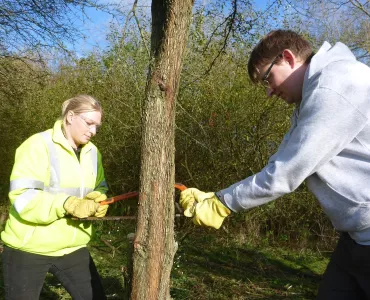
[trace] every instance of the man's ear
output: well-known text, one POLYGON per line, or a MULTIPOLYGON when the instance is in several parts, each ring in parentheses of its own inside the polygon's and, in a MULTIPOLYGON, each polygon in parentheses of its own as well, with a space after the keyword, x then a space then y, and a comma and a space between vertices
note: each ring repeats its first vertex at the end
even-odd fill
POLYGON ((284 60, 289 63, 290 67, 293 69, 297 61, 297 57, 295 56, 291 50, 287 49, 286 49, 282 51, 283 60, 284 60))

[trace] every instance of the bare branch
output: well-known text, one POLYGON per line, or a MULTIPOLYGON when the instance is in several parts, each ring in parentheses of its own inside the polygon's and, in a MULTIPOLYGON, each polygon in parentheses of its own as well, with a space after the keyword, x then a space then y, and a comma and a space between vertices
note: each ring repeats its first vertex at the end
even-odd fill
POLYGON ((237 13, 237 0, 234 0, 233 3, 233 9, 232 13, 224 20, 228 23, 228 25, 225 30, 225 34, 224 41, 222 46, 213 60, 206 71, 205 71, 204 75, 209 74, 209 73, 217 60, 220 56, 225 50, 227 46, 227 44, 229 40, 230 33, 232 32, 233 28, 233 27, 237 13))
MULTIPOLYGON (((183 86, 184 89, 190 86, 200 78, 209 74, 219 58, 226 50, 232 34, 236 31, 237 18, 239 13, 238 3, 249 3, 249 1, 236 0, 232 0, 232 10, 230 14, 221 22, 217 25, 215 29, 212 31, 203 51, 203 55, 206 52, 217 33, 219 29, 226 25, 223 31, 223 39, 221 47, 218 49, 217 53, 213 58, 211 62, 205 71, 200 75, 190 82, 183 86)), ((279 0, 275 0, 261 13, 256 15, 256 17, 249 20, 243 20, 243 26, 248 25, 248 34, 253 35, 251 32, 254 23, 256 23, 258 19, 265 15, 272 7, 280 2, 279 0)))
POLYGON ((361 11, 369 17, 370 17, 370 13, 364 6, 360 1, 356 0, 349 0, 350 3, 361 11))
POLYGON ((136 9, 138 0, 135 0, 133 6, 132 11, 140 33, 141 38, 146 49, 149 58, 150 54, 150 52, 145 39, 142 28, 141 27, 139 20, 137 17, 136 13, 136 9))
POLYGON ((18 55, 22 52, 32 52, 42 54, 39 50, 41 45, 48 48, 57 48, 67 52, 65 42, 73 44, 78 39, 84 36, 82 33, 74 24, 76 20, 81 18, 88 17, 85 13, 85 8, 92 8, 99 9, 106 12, 111 11, 108 5, 102 5, 97 2, 101 0, 52 0, 48 1, 26 0, 2 0, 0 7, 0 57, 7 55, 18 55))

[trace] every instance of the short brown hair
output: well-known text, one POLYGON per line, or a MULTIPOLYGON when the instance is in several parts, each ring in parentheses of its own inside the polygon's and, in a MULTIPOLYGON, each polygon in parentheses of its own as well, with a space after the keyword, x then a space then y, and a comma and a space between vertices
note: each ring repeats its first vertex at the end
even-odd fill
POLYGON ((252 51, 248 63, 248 73, 252 82, 257 83, 258 81, 260 67, 272 62, 284 49, 289 49, 298 57, 306 63, 309 63, 314 53, 309 42, 296 32, 289 30, 280 30, 282 29, 272 31, 262 38, 252 51))

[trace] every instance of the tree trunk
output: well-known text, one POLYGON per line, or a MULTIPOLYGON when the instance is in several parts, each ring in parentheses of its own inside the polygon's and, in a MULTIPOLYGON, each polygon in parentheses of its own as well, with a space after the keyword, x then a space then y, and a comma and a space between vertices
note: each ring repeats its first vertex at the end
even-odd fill
POLYGON ((186 43, 194 0, 152 0, 152 20, 151 57, 146 89, 146 96, 142 114, 142 129, 140 193, 136 236, 133 245, 133 266, 131 298, 135 300, 170 299, 170 275, 177 246, 174 235, 174 149, 175 102, 178 91, 184 51, 186 43))

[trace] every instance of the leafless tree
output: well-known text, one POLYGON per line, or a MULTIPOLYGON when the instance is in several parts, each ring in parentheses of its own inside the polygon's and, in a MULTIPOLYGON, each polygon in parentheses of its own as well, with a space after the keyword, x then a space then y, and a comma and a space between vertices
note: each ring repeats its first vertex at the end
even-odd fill
POLYGON ((99 0, 0 0, 0 57, 14 57, 37 61, 51 48, 67 49, 66 43, 73 43, 78 39, 82 38, 81 30, 75 25, 77 19, 87 17, 84 13, 86 8, 93 7, 97 9, 108 10, 108 5, 99 4, 99 0))

